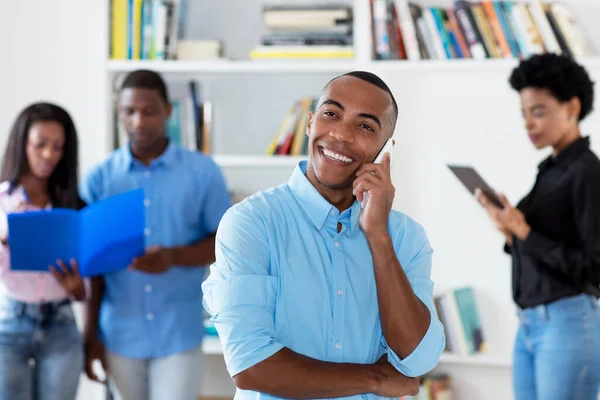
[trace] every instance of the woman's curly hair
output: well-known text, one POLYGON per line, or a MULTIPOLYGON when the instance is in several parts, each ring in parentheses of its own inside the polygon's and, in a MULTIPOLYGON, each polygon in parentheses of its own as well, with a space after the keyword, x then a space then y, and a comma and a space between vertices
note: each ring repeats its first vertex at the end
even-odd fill
POLYGON ((594 84, 584 68, 569 57, 552 53, 535 54, 527 59, 521 61, 518 67, 514 68, 509 79, 510 87, 519 92, 525 88, 530 87, 549 90, 552 95, 561 103, 569 101, 574 97, 578 97, 581 104, 581 110, 579 116, 579 121, 583 120, 593 110, 594 84))

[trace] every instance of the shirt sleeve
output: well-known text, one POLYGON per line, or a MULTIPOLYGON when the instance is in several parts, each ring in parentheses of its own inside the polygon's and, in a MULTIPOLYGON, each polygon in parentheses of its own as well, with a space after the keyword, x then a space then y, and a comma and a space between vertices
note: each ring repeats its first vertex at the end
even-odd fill
POLYGON ((203 209, 203 219, 206 231, 211 233, 216 232, 222 217, 231 205, 231 200, 225 180, 221 170, 217 164, 210 160, 210 168, 208 168, 208 176, 206 181, 209 182, 205 205, 203 209))
POLYGON ((387 348, 388 360, 399 372, 408 377, 416 377, 421 376, 430 371, 436 366, 445 347, 445 338, 444 329, 438 317, 433 298, 433 290, 434 284, 430 277, 432 266, 432 257, 433 251, 422 228, 420 228, 422 240, 420 248, 404 269, 415 294, 429 310, 430 316, 430 323, 427 331, 419 344, 410 355, 403 359, 391 349, 383 337, 383 346, 387 348))
POLYGON ((581 245, 577 247, 569 246, 568 244, 551 239, 536 231, 532 230, 524 241, 520 241, 523 252, 540 261, 540 265, 554 270, 583 282, 590 282, 595 286, 600 286, 600 171, 593 171, 589 169, 579 175, 579 179, 573 184, 572 201, 573 215, 578 231, 581 245))
MULTIPOLYGON (((10 261, 10 257, 8 251, 8 245, 0 244, 0 276, 6 274, 10 271, 10 267, 9 263, 10 261)), ((0 202, 0 237, 6 237, 8 233, 8 229, 7 212, 4 207, 4 203, 0 202)))
POLYGON ((247 208, 234 206, 223 217, 217 231, 216 240, 216 261, 210 268, 209 276, 202 286, 204 307, 210 315, 220 339, 228 372, 232 377, 270 357, 285 346, 276 341, 274 318, 278 278, 269 274, 270 257, 265 225, 259 216, 247 208))

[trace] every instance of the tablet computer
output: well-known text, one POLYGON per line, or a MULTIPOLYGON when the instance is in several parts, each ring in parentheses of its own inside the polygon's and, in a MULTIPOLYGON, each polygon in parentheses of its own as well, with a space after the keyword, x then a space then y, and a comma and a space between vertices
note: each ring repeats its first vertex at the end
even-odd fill
POLYGON ((487 196, 494 205, 503 209, 503 205, 493 189, 489 186, 472 166, 447 165, 448 167, 463 184, 474 196, 476 188, 478 188, 487 196))

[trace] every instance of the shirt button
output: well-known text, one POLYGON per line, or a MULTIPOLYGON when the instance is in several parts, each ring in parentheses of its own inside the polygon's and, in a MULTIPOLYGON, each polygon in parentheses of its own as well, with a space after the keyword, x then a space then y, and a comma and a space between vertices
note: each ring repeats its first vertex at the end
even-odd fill
POLYGON ((153 316, 154 317, 152 313, 148 313, 146 317, 148 320, 153 320, 153 316))
POLYGON ((145 287, 145 291, 148 293, 149 293, 153 290, 152 289, 151 285, 146 285, 145 287))
POLYGON ((343 291, 341 290, 337 290, 337 296, 342 296, 343 295, 343 291))
POLYGON ((331 216, 335 216, 335 212, 333 209, 330 213, 331 216))
POLYGON ((145 236, 149 236, 151 232, 150 228, 145 228, 144 231, 145 236))
POLYGON ((338 348, 338 350, 342 348, 340 347, 342 347, 340 343, 335 343, 335 345, 334 345, 337 350, 338 348))
POLYGON ((334 244, 336 248, 340 248, 341 244, 340 242, 336 241, 334 244))
POLYGON ((151 174, 151 173, 150 171, 146 171, 145 170, 144 175, 146 178, 150 178, 151 174))
POLYGON ((148 199, 144 199, 144 204, 146 207, 150 206, 150 200, 148 199))

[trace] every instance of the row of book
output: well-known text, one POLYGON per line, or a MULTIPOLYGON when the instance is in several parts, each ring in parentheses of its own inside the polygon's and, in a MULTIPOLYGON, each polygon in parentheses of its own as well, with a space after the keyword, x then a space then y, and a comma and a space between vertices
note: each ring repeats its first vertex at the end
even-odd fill
MULTIPOLYGON (((209 100, 202 99, 200 85, 194 80, 190 80, 187 85, 187 93, 179 97, 175 97, 171 99, 172 112, 167 122, 166 132, 169 139, 183 147, 188 149, 197 150, 207 154, 211 154, 212 119, 213 115, 212 104, 209 100)), ((115 147, 120 147, 127 142, 128 138, 124 125, 119 119, 118 100, 118 92, 115 90, 113 94, 113 126, 115 147)))
POLYGON ((110 19, 111 23, 110 38, 110 54, 112 59, 132 60, 174 59, 177 57, 177 43, 182 27, 180 26, 181 0, 110 0, 110 19))
POLYGON ((318 99, 311 97, 298 98, 284 116, 276 133, 268 146, 266 153, 268 155, 291 155, 295 156, 308 154, 308 137, 306 134, 306 129, 309 113, 315 106, 318 99))
POLYGON ((446 339, 446 352, 458 355, 469 355, 485 351, 486 345, 476 299, 473 288, 469 287, 464 287, 452 290, 436 296, 435 295, 434 302, 438 316, 444 328, 446 339))
POLYGON ((329 58, 352 58, 354 54, 353 49, 353 8, 346 5, 338 5, 332 4, 312 5, 265 5, 262 10, 262 21, 264 34, 261 38, 261 44, 250 51, 250 59, 329 58))
POLYGON ((397 59, 415 60, 424 59, 446 59, 527 58, 533 54, 548 52, 578 57, 593 56, 593 51, 570 9, 562 3, 545 4, 538 0, 531 0, 526 3, 521 1, 494 1, 488 0, 472 1, 456 0, 453 7, 424 6, 407 0, 371 0, 373 55, 376 60, 397 59))

